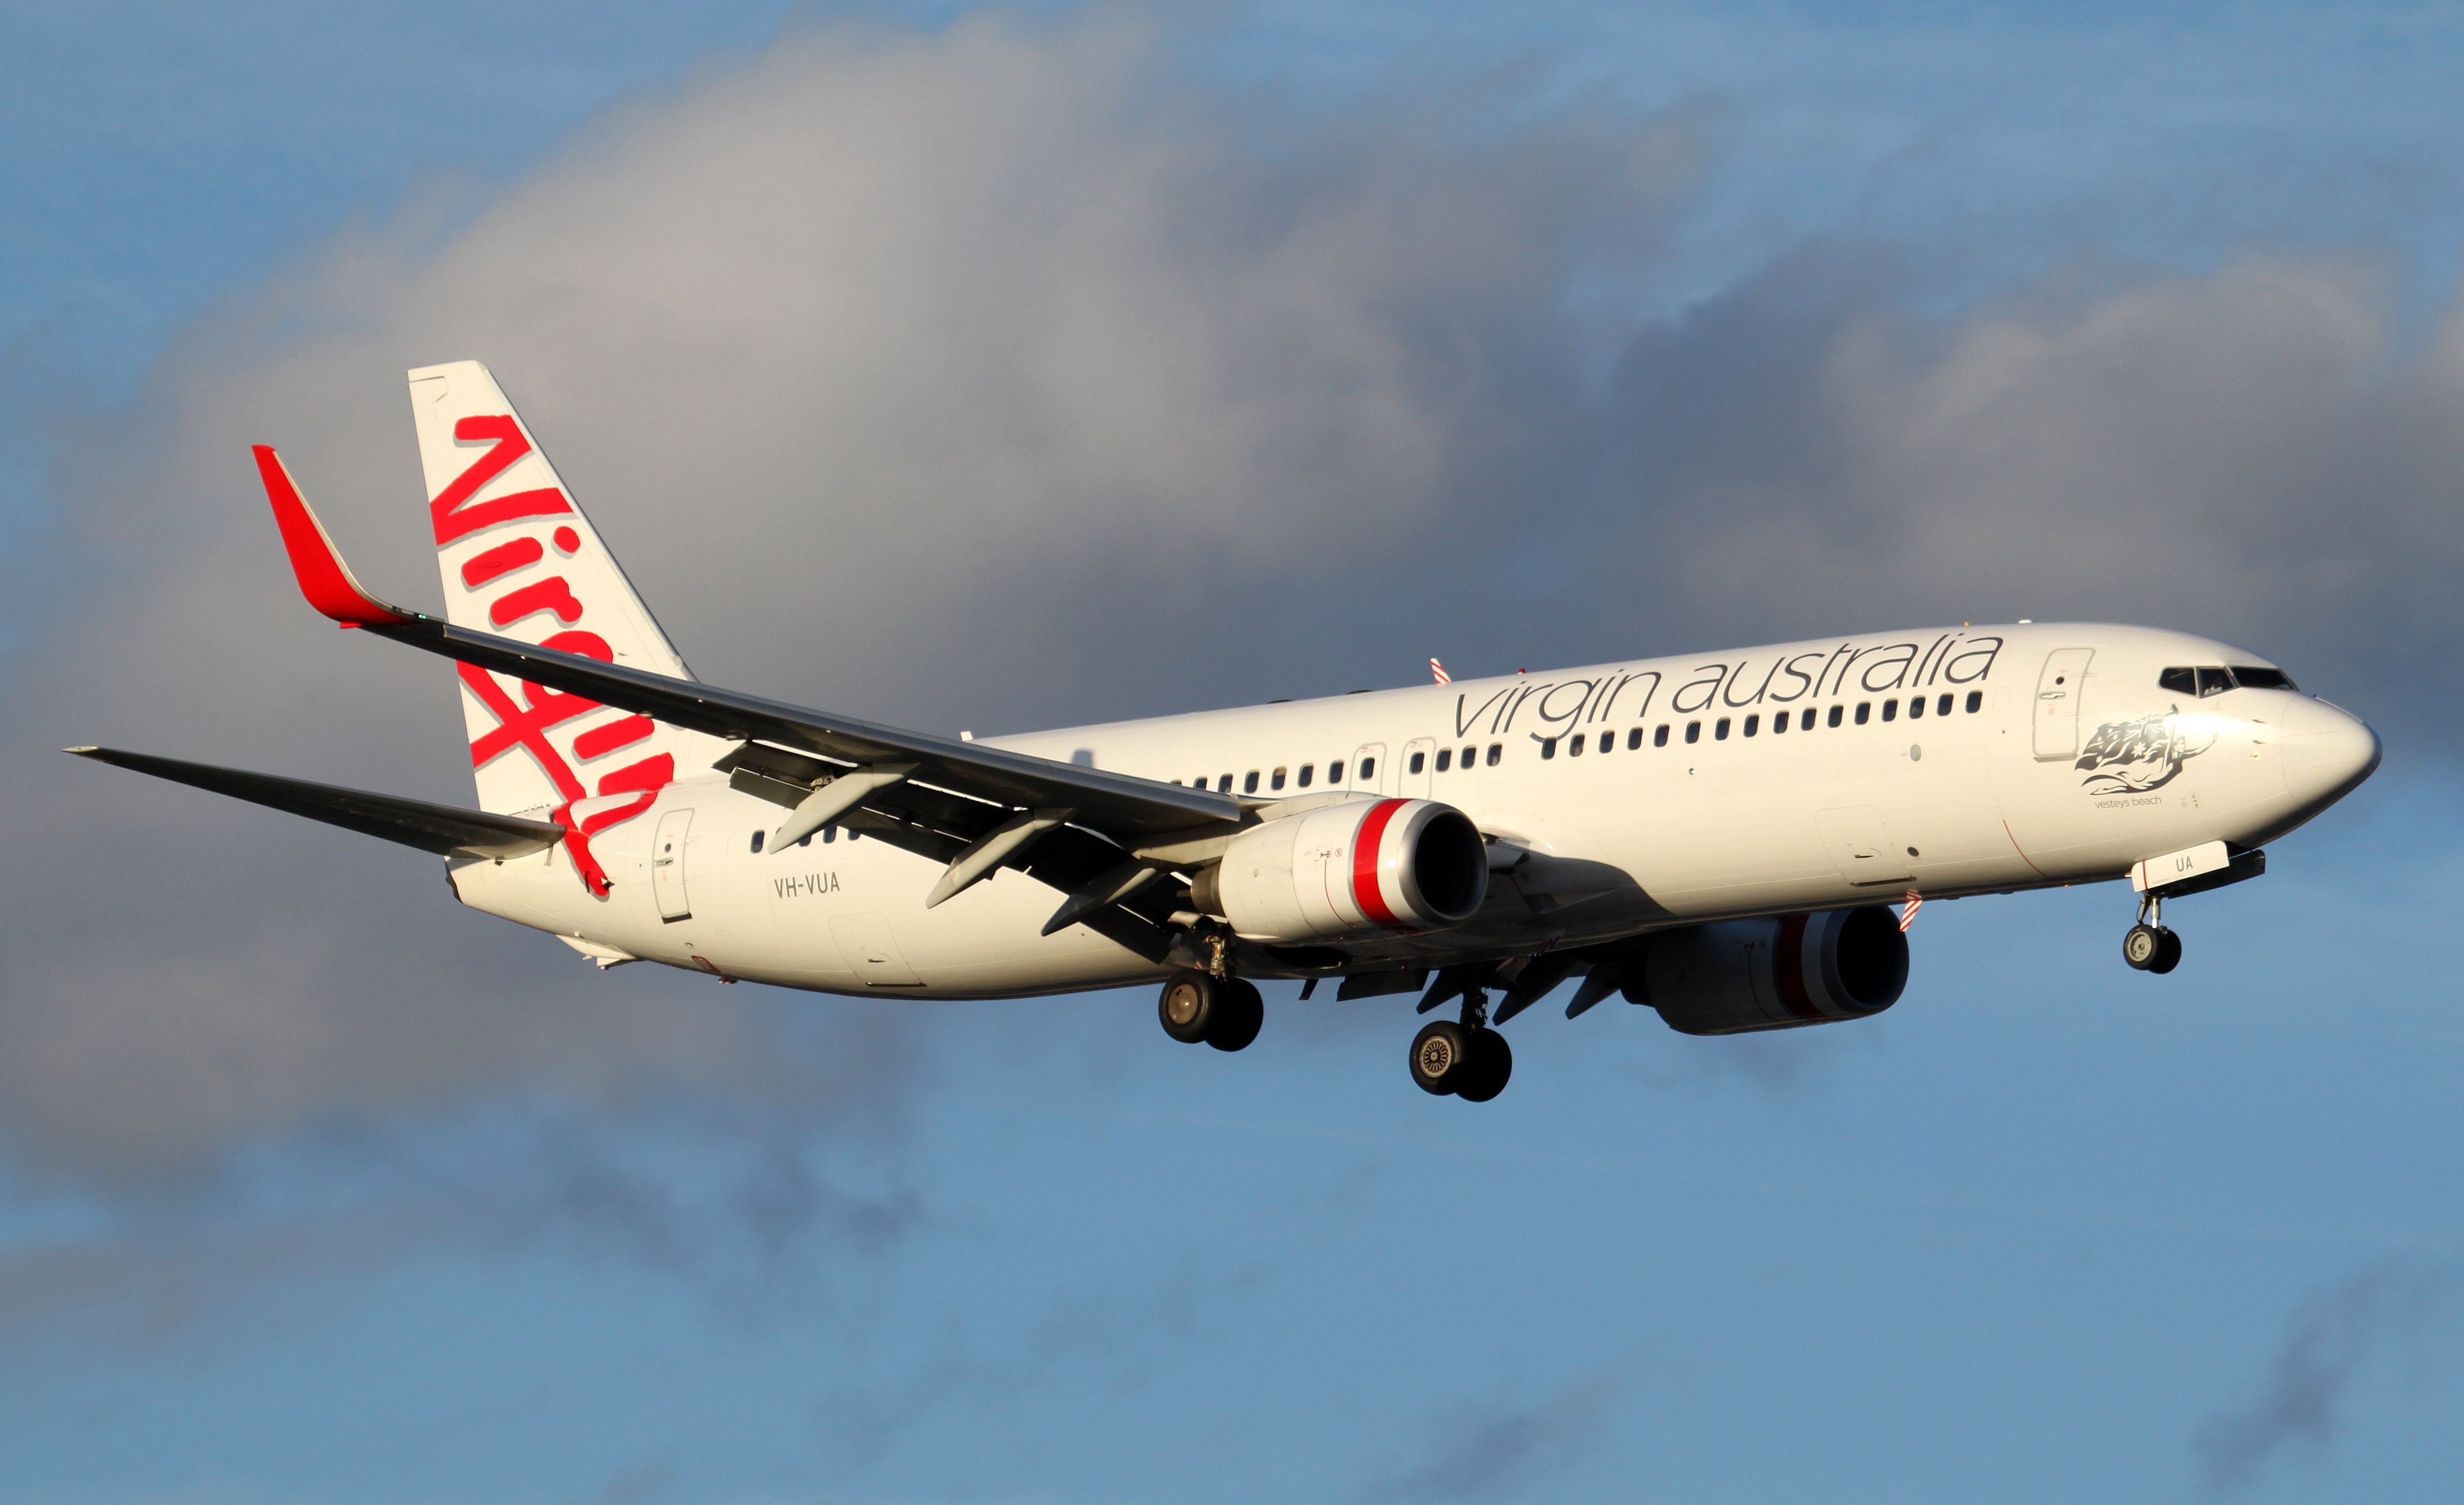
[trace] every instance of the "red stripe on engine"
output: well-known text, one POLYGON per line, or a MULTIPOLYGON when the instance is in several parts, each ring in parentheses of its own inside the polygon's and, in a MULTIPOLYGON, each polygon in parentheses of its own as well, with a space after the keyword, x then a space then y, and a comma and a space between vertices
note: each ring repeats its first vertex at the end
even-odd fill
POLYGON ((1378 858, 1384 831, 1405 800, 1389 798, 1381 801, 1366 816, 1356 835, 1353 867, 1353 898, 1365 916, 1376 924, 1395 928, 1407 928, 1384 901, 1378 878, 1378 858))
POLYGON ((1783 918, 1773 959, 1776 981, 1782 1002, 1792 1014, 1800 1019, 1818 1020, 1828 1017, 1815 1006, 1804 984, 1804 939, 1811 916, 1799 914, 1783 918))

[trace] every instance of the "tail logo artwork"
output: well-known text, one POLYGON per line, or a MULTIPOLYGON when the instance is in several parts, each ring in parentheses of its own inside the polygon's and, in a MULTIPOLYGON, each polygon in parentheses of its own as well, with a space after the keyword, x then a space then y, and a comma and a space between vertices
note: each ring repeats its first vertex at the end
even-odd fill
MULTIPOLYGON (((519 748, 552 782, 560 802, 549 818, 568 828, 567 846, 582 879, 592 893, 605 898, 612 886, 589 848, 587 838, 644 813, 674 775, 673 755, 658 752, 599 776, 594 793, 574 767, 649 739, 656 723, 635 714, 582 729, 561 749, 549 734, 604 709, 599 702, 521 683, 519 704, 495 673, 465 663, 458 667, 461 684, 496 723, 471 742, 473 767, 480 768, 519 748), (632 796, 602 808, 576 811, 576 806, 621 795, 632 796)), ((579 625, 588 609, 562 575, 535 575, 551 555, 570 558, 586 545, 573 526, 557 526, 545 537, 518 535, 472 556, 459 571, 466 587, 498 591, 487 604, 489 622, 499 630, 542 612, 552 616, 559 630, 539 641, 541 646, 613 664, 615 652, 603 636, 579 625)), ((453 427, 456 440, 490 444, 430 504, 439 547, 502 525, 574 515, 572 504, 557 488, 539 489, 476 503, 472 499, 533 447, 511 414, 463 417, 453 427)))

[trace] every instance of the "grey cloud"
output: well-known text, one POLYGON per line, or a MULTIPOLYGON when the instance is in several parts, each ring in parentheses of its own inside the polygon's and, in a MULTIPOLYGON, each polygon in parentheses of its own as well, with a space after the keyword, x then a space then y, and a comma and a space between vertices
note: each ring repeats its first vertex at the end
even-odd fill
POLYGON ((1447 1420, 1434 1426, 1415 1464, 1396 1468, 1358 1492, 1354 1497, 1368 1505, 1390 1501, 1494 1501, 1521 1496, 1578 1461, 1595 1447, 1617 1414, 1632 1399, 1645 1378, 1640 1351, 1572 1374, 1549 1392, 1523 1402, 1500 1398, 1447 1408, 1447 1420))
POLYGON ((2082 272, 1947 320, 1896 311, 1897 274, 1885 256, 1819 247, 1633 343, 1617 382, 1630 442, 1616 492, 1627 502, 1626 551, 1673 561, 1660 576, 1669 596, 1629 619, 1709 642, 1938 621, 2082 618, 2145 622, 2209 632, 2277 656, 2313 686, 2384 718, 2452 723, 2453 710, 2407 692, 2423 667, 2451 659, 2464 634, 2464 606, 2445 584, 2464 559, 2453 519, 2464 469, 2464 315, 2452 313, 2425 334, 2399 321, 2392 268, 2365 256, 2247 256, 2200 278, 2082 272))
POLYGON ((433 600, 401 371, 468 355, 493 363, 697 668, 718 680, 931 727, 988 729, 1341 687, 1364 661, 1333 647, 1429 558, 1509 530, 1485 498, 1586 463, 1576 332, 1555 302, 1571 258, 1585 247, 1644 256, 1692 167, 1684 130, 1574 114, 1473 131, 1475 104, 1371 104, 1348 119, 1279 134, 1263 105, 1188 85, 1144 29, 1110 21, 1029 31, 971 19, 930 37, 821 29, 609 116, 553 164, 483 204, 439 196, 386 226, 352 228, 187 333, 131 409, 56 427, 57 537, 11 570, 16 615, 0 820, 44 864, 9 867, 0 965, 0 1136, 23 1175, 124 1188, 178 1184, 233 1151, 334 1121, 384 1123, 536 1092, 621 1115, 676 1094, 772 1102, 808 1122, 891 1116, 913 1083, 912 1026, 863 1006, 771 997, 639 968, 602 976, 551 942, 455 910, 425 860, 57 756, 58 745, 97 740, 451 800, 470 798, 451 683, 433 664, 326 629, 298 605, 252 481, 245 445, 277 442, 368 579, 417 603, 433 600), (779 1050, 788 1019, 818 1037, 811 1050, 779 1050))
POLYGON ((2216 1412, 2195 1429, 2190 1445, 2211 1492, 2235 1491, 2253 1485, 2283 1456, 2325 1451, 2342 1427, 2350 1389, 2389 1346, 2415 1336, 2451 1293, 2455 1276, 2452 1267, 2392 1264, 2365 1268, 2335 1286, 2311 1296, 2293 1313, 2282 1339, 2255 1393, 2244 1403, 2216 1412))
POLYGON ((19 1209, 76 1232, 16 1235, 0 1254, 0 1351, 18 1363, 46 1356, 58 1341, 146 1348, 241 1310, 314 1307, 323 1290, 392 1265, 412 1251, 483 1254, 547 1249, 584 1263, 615 1263, 658 1271, 698 1289, 718 1320, 774 1318, 782 1302, 829 1300, 852 1267, 845 1256, 888 1253, 928 1222, 918 1195, 870 1159, 852 1165, 842 1144, 749 1122, 709 1124, 668 1110, 634 1116, 631 1130, 656 1129, 668 1161, 656 1169, 644 1163, 631 1137, 572 1112, 490 1114, 472 1137, 389 1135, 344 1144, 309 1141, 253 1160, 244 1171, 181 1196, 143 1201, 52 1203, 21 1196, 19 1209), (674 1168, 679 1151, 691 1160, 689 1174, 674 1168))

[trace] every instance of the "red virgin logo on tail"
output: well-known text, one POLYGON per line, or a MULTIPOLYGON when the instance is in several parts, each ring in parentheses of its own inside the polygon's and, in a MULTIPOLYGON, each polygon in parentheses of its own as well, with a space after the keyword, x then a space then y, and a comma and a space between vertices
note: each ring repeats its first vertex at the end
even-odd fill
POLYGON ((456 423, 453 436, 460 441, 494 440, 494 444, 430 502, 436 542, 441 546, 482 529, 513 519, 572 513, 570 502, 555 487, 525 491, 473 506, 466 505, 475 493, 532 449, 512 415, 465 417, 456 423))
MULTIPOLYGON (((588 837, 642 814, 674 776, 673 756, 662 752, 599 776, 595 796, 632 795, 632 798, 576 819, 573 807, 594 796, 573 763, 597 759, 651 737, 656 724, 634 715, 607 722, 572 736, 569 754, 549 733, 604 708, 599 702, 522 682, 520 704, 491 672, 465 664, 458 669, 463 686, 496 722, 470 744, 473 768, 482 768, 518 748, 551 782, 561 802, 551 818, 568 830, 565 844, 587 888, 604 898, 611 885, 589 849, 588 837)), ((454 426, 455 439, 494 443, 431 501, 431 516, 440 548, 485 529, 521 519, 571 514, 575 511, 561 491, 552 486, 476 503, 471 499, 532 448, 512 415, 464 417, 454 426)), ((488 621, 498 631, 539 612, 551 613, 562 629, 546 638, 540 645, 612 664, 615 651, 600 634, 576 627, 587 609, 563 576, 517 580, 548 554, 538 537, 520 536, 473 556, 460 570, 464 581, 473 591, 505 579, 508 585, 487 604, 488 621)), ((558 553, 570 556, 583 547, 581 535, 569 527, 559 527, 552 537, 558 553)))

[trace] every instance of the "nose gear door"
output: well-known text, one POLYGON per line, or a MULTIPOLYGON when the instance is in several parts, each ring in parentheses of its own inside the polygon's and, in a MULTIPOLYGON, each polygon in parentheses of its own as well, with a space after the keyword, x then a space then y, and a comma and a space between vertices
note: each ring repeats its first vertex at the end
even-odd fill
POLYGON ((651 887, 662 921, 672 923, 692 917, 685 881, 685 857, 692 809, 671 809, 661 816, 656 827, 651 850, 651 887))
POLYGON ((2039 760, 2074 757, 2078 752, 2081 693, 2093 649, 2084 648, 2059 648, 2050 653, 2040 673, 2033 713, 2034 754, 2039 760))

